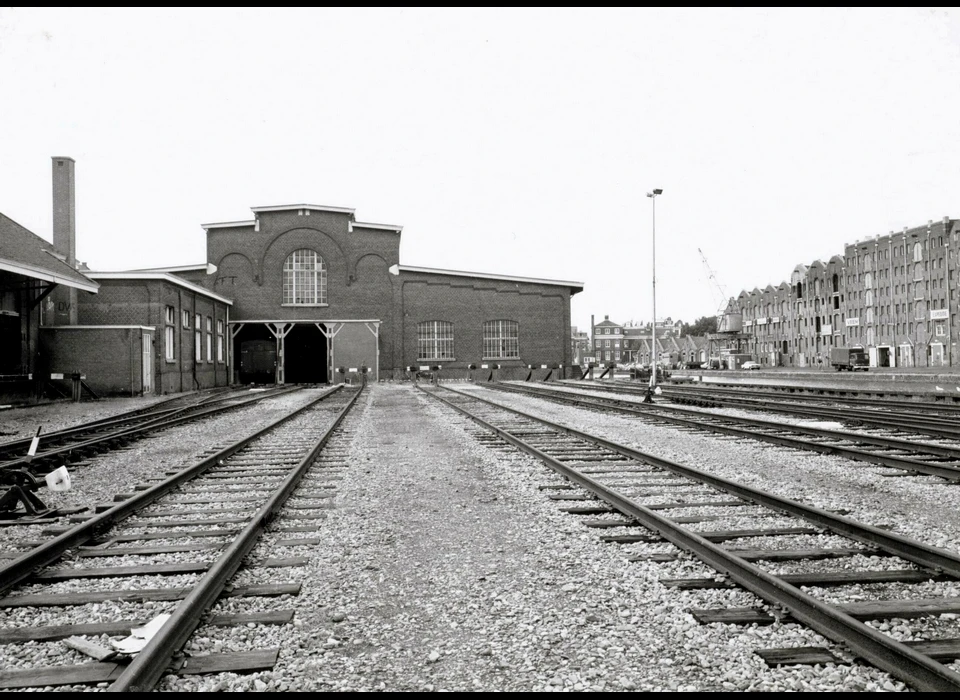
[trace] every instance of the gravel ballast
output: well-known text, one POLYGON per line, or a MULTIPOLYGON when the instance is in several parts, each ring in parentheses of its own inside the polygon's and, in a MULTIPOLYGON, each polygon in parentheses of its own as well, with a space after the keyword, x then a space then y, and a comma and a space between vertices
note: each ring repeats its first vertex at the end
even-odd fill
MULTIPOLYGON (((123 449, 110 451, 91 458, 87 465, 71 467, 71 490, 57 493, 43 487, 36 493, 49 508, 91 507, 112 502, 116 494, 133 492, 135 487, 149 479, 163 476, 165 472, 184 468, 200 460, 205 452, 215 447, 223 447, 247 435, 316 398, 323 390, 308 389, 266 399, 254 404, 230 410, 221 415, 185 423, 147 436, 131 443, 123 449)), ((17 542, 37 539, 50 524, 0 527, 0 547, 12 547, 17 542)), ((98 403, 96 414, 86 415, 84 420, 93 420, 131 409, 126 400, 121 400, 123 407, 118 410, 112 400, 98 403)), ((29 424, 28 409, 18 409, 15 413, 29 424)), ((62 517, 58 524, 65 524, 68 520, 62 517)), ((74 425, 76 421, 68 420, 67 425, 74 425)), ((85 404, 66 404, 70 406, 81 406, 85 404)))
MULTIPOLYGON (((320 523, 318 545, 292 549, 298 555, 310 554, 310 563, 296 569, 250 569, 237 579, 280 582, 302 575, 303 592, 287 604, 296 608, 295 624, 270 630, 266 638, 283 646, 276 669, 256 674, 164 679, 163 690, 522 691, 589 690, 903 690, 903 684, 874 669, 860 666, 770 668, 752 652, 756 648, 826 644, 823 638, 796 625, 777 623, 769 627, 699 626, 689 608, 758 604, 756 597, 739 590, 676 591, 658 582, 685 567, 699 574, 704 567, 687 558, 671 569, 647 562, 628 562, 625 556, 638 550, 600 543, 596 535, 547 499, 539 486, 560 482, 544 465, 514 451, 486 449, 471 436, 475 425, 406 385, 381 384, 361 399, 365 405, 329 517, 320 523)), ((263 645, 258 635, 238 630, 227 638, 234 644, 263 645)), ((210 640, 196 645, 192 652, 210 651, 210 640)))
MULTIPOLYGON (((744 690, 903 691, 905 685, 883 672, 860 664, 770 668, 752 651, 768 647, 832 646, 819 635, 796 624, 777 622, 769 626, 698 625, 689 609, 734 606, 766 607, 755 596, 739 589, 679 590, 664 587, 659 579, 712 576, 714 572, 683 553, 674 563, 628 562, 628 555, 678 551, 666 543, 607 545, 579 517, 563 513, 540 486, 563 482, 537 460, 510 449, 490 449, 475 439, 479 427, 405 383, 371 385, 346 425, 354 437, 341 466, 329 470, 340 478, 328 481, 316 466, 302 488, 315 494, 323 484, 336 484, 335 498, 322 500, 327 518, 298 521, 288 508, 251 558, 308 557, 305 565, 283 568, 248 567, 239 571, 233 584, 300 582, 303 590, 295 597, 225 599, 214 613, 295 609, 295 620, 290 625, 200 629, 186 649, 188 654, 280 647, 279 665, 270 672, 163 678, 160 691, 313 691, 584 691, 623 690, 676 691, 744 690), (315 538, 320 544, 277 546, 278 539, 315 538), (317 532, 281 533, 279 527, 313 525, 317 532)), ((891 479, 842 459, 674 430, 640 421, 459 384, 492 399, 663 457, 825 508, 848 510, 850 516, 955 550, 960 538, 960 494, 932 479, 891 479)), ((873 626, 908 640, 924 629, 936 636, 957 635, 956 616, 923 622, 875 621, 873 626)), ((772 547, 839 544, 827 535, 767 539, 772 547)), ((886 565, 865 557, 815 563, 821 569, 886 565)), ((736 512, 697 529, 736 528, 750 517, 736 512)), ((952 584, 931 583, 914 590, 910 597, 952 594, 952 584)), ((47 663, 56 663, 56 642, 41 650, 47 663)), ((816 589, 821 597, 842 596, 840 589, 816 589)), ((28 608, 11 615, 25 625, 28 608)), ((794 563, 778 563, 770 568, 791 571, 794 563)), ((861 596, 875 590, 862 585, 861 596)))

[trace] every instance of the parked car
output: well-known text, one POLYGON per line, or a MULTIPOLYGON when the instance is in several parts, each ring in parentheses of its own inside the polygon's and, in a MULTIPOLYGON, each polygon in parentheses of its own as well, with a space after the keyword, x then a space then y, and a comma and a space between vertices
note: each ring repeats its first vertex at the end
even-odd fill
POLYGON ((760 363, 752 361, 748 361, 741 364, 741 369, 748 370, 757 370, 761 369, 762 365, 760 363))

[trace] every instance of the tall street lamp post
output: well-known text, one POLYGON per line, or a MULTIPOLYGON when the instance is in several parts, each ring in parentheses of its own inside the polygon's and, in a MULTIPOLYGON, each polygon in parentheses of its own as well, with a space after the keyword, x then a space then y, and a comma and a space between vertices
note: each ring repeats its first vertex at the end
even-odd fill
POLYGON ((647 197, 652 199, 652 239, 653 243, 652 252, 652 294, 653 316, 651 326, 651 373, 650 382, 644 400, 645 403, 653 403, 652 397, 656 390, 657 378, 656 337, 656 292, 655 237, 655 203, 656 197, 662 194, 663 189, 656 189, 647 193, 647 197))

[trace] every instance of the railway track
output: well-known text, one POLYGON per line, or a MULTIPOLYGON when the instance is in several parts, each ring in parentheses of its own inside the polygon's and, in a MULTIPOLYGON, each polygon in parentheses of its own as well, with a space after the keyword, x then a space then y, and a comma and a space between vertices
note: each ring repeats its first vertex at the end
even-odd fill
POLYGON ((350 438, 341 427, 361 392, 337 387, 254 433, 184 469, 160 476, 105 512, 86 518, 0 565, 0 645, 8 662, 0 673, 0 689, 98 684, 112 691, 151 690, 164 675, 259 670, 272 667, 280 650, 273 648, 189 657, 177 655, 200 625, 209 637, 221 626, 286 624, 293 618, 293 610, 242 613, 216 614, 217 600, 296 595, 300 584, 232 585, 235 574, 255 568, 295 566, 303 560, 250 556, 269 526, 270 552, 312 543, 309 535, 324 517, 350 438), (22 650, 66 639, 101 660, 68 664, 45 667, 26 662, 22 650), (153 621, 159 628, 137 655, 113 657, 107 636, 128 635, 135 627, 153 621), (282 512, 282 526, 274 522, 282 512), (105 620, 102 606, 109 602, 105 620))
MULTIPOLYGON (((648 404, 592 395, 566 384, 562 389, 547 385, 496 383, 488 386, 497 390, 528 395, 599 411, 619 413, 684 429, 711 432, 760 441, 803 450, 844 457, 852 460, 897 470, 892 475, 914 475, 936 476, 951 482, 960 482, 960 424, 950 419, 913 417, 908 414, 881 414, 861 415, 856 418, 857 431, 836 430, 808 425, 794 425, 757 418, 716 413, 662 403, 648 404)), ((834 411, 818 412, 812 409, 804 417, 825 420, 837 420, 834 411)))
MULTIPOLYGON (((792 398, 834 398, 840 400, 861 398, 870 401, 901 401, 905 403, 933 402, 939 407, 960 405, 960 393, 956 392, 954 383, 944 387, 944 392, 916 391, 904 391, 902 387, 891 383, 890 388, 868 388, 854 383, 847 387, 842 386, 841 373, 831 372, 818 377, 826 385, 800 385, 773 383, 768 384, 756 383, 738 383, 721 380, 717 381, 699 382, 697 386, 734 391, 744 389, 761 394, 788 396, 792 398)), ((776 382, 778 378, 776 374, 769 374, 764 376, 751 378, 776 382)), ((705 375, 714 380, 718 379, 718 375, 705 375)), ((612 380, 616 383, 629 383, 622 380, 612 380)))
POLYGON ((249 391, 218 391, 207 394, 175 397, 151 406, 89 422, 68 428, 39 435, 37 454, 29 462, 24 458, 33 438, 24 438, 0 443, 0 469, 14 468, 23 464, 41 465, 48 461, 55 461, 69 455, 73 451, 82 451, 82 446, 90 440, 119 439, 134 428, 159 424, 176 417, 182 417, 202 412, 214 406, 232 407, 244 404, 247 399, 257 399, 287 393, 298 387, 278 387, 251 395, 249 391))
POLYGON ((75 468, 94 455, 125 446, 147 435, 187 422, 213 416, 269 398, 297 391, 300 387, 279 387, 252 395, 247 391, 218 391, 208 395, 179 397, 163 403, 162 407, 156 410, 143 409, 95 421, 41 436, 35 456, 28 455, 31 439, 14 440, 0 445, 0 490, 7 489, 7 504, 0 504, 0 519, 22 521, 52 517, 55 513, 46 507, 32 492, 45 485, 44 476, 61 465, 71 465, 75 468), (23 506, 23 511, 16 508, 18 503, 23 506))
MULTIPOLYGON (((936 582, 960 580, 960 556, 892 532, 722 478, 503 406, 484 398, 445 387, 419 388, 477 422, 479 442, 498 449, 511 445, 539 459, 565 479, 563 483, 542 487, 571 514, 602 533, 604 541, 631 545, 639 543, 671 544, 688 552, 717 572, 718 576, 663 581, 666 585, 688 589, 738 586, 758 596, 768 607, 691 610, 702 623, 769 624, 776 619, 802 623, 837 644, 839 648, 766 649, 758 653, 770 663, 844 663, 854 658, 872 664, 918 690, 959 690, 960 676, 941 664, 960 658, 960 638, 944 638, 904 643, 872 626, 889 619, 907 619, 918 625, 934 616, 960 612, 955 586, 943 586, 944 596, 925 595, 936 582), (872 592, 874 599, 837 601, 837 591, 854 584, 872 592), (825 562, 855 562, 852 566, 831 569, 825 562)), ((675 550, 635 557, 663 561, 677 558, 675 550)))
MULTIPOLYGON (((750 387, 717 387, 711 384, 682 385, 661 384, 663 395, 673 401, 694 403, 708 402, 712 405, 749 405, 759 403, 773 406, 842 407, 846 409, 865 409, 881 412, 886 411, 955 418, 960 416, 960 404, 929 401, 929 396, 912 395, 910 401, 888 397, 863 397, 854 392, 839 390, 835 393, 830 391, 813 394, 785 394, 775 390, 750 387)), ((634 394, 643 392, 637 385, 618 381, 610 383, 614 390, 634 394)))
MULTIPOLYGON (((675 403, 712 407, 733 407, 799 415, 811 415, 850 422, 857 420, 861 415, 866 421, 887 414, 899 414, 909 418, 915 416, 932 416, 954 421, 960 420, 960 405, 941 403, 920 403, 922 397, 916 396, 916 400, 899 400, 851 396, 842 392, 835 396, 830 394, 784 396, 774 391, 758 391, 751 388, 717 388, 712 385, 679 385, 661 384, 662 397, 675 403)), ((634 382, 619 381, 601 382, 583 380, 564 380, 550 384, 633 396, 644 396, 647 388, 634 382)))

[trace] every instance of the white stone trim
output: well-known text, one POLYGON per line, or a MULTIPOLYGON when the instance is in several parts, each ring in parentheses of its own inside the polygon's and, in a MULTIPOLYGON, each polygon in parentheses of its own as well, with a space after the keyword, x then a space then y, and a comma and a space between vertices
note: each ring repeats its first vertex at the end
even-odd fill
POLYGON ((222 222, 201 224, 201 227, 207 230, 217 228, 248 227, 252 227, 256 226, 256 220, 251 220, 249 221, 242 221, 222 222))
POLYGON ((259 207, 251 207, 251 211, 258 214, 265 212, 277 212, 295 210, 308 210, 335 213, 341 213, 353 215, 356 209, 350 208, 334 207, 318 205, 302 204, 292 204, 290 205, 283 205, 259 207))
POLYGON ((350 222, 349 231, 353 231, 354 228, 363 228, 377 230, 383 230, 392 231, 398 233, 402 233, 403 226, 392 225, 388 224, 382 224, 358 222, 350 222))

